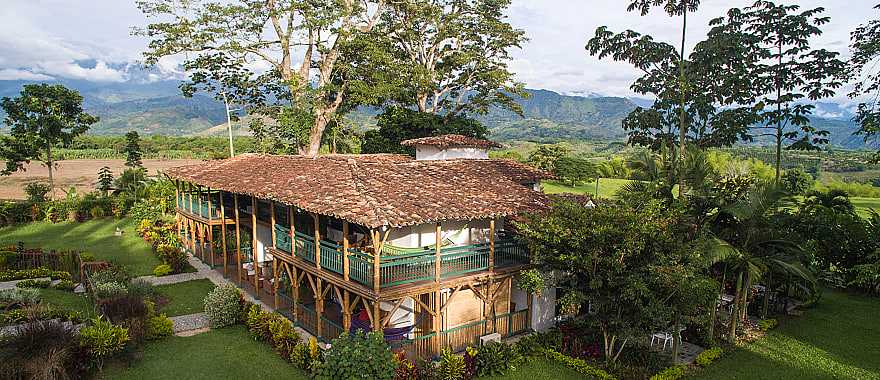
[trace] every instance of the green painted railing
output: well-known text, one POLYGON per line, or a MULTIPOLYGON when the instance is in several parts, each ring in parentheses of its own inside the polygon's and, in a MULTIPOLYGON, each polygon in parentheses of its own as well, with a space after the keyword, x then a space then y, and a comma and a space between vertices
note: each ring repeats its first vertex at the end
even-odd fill
POLYGON ((339 274, 343 274, 343 260, 342 247, 334 243, 322 240, 319 244, 320 254, 320 259, 321 267, 339 274))
POLYGON ((315 250, 314 237, 306 235, 299 232, 295 232, 295 241, 296 247, 295 252, 296 256, 306 260, 313 263, 315 262, 315 250))
POLYGON ((475 245, 450 247, 441 249, 441 277, 445 278, 488 269, 489 261, 489 244, 477 244, 475 245))
POLYGON ((369 287, 373 287, 374 271, 373 256, 357 250, 351 249, 349 251, 349 273, 350 279, 369 287))
POLYGON ((499 267, 513 265, 528 264, 530 261, 528 250, 526 246, 514 240, 503 240, 495 243, 495 265, 499 267))
POLYGON ((290 234, 290 229, 276 223, 275 228, 275 242, 276 248, 280 249, 289 253, 291 252, 291 244, 292 242, 290 234))
POLYGON ((203 200, 197 196, 193 196, 191 203, 186 195, 181 194, 178 198, 179 206, 180 209, 199 216, 209 219, 220 219, 220 212, 218 203, 219 199, 213 199, 210 208, 207 200, 203 200))
POLYGON ((435 255, 428 255, 419 253, 414 254, 393 256, 380 258, 380 286, 385 287, 400 285, 409 283, 434 279, 435 259, 435 255))

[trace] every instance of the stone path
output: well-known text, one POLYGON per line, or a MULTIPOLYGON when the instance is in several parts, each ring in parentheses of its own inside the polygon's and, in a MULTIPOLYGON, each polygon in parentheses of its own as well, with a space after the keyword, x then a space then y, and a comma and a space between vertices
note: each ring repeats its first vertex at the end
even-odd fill
POLYGON ((176 335, 197 330, 204 330, 208 328, 209 322, 205 313, 197 313, 195 314, 184 315, 169 318, 173 323, 173 331, 176 335))
POLYGON ((151 276, 143 276, 135 278, 135 280, 139 280, 147 282, 153 285, 163 285, 172 284, 207 278, 207 273, 199 272, 192 273, 183 273, 158 277, 150 275, 151 276))
POLYGON ((40 278, 21 280, 8 281, 4 282, 0 282, 0 291, 5 290, 15 289, 18 282, 30 280, 34 280, 41 281, 50 280, 49 276, 48 277, 40 278))
MULTIPOLYGON (((679 364, 689 364, 693 363, 697 356, 706 349, 702 347, 682 340, 679 352, 679 364)), ((651 349, 666 355, 672 355, 672 346, 671 341, 664 350, 663 346, 663 342, 659 341, 654 343, 651 349)), ((647 337, 646 342, 650 347, 651 338, 647 337)))

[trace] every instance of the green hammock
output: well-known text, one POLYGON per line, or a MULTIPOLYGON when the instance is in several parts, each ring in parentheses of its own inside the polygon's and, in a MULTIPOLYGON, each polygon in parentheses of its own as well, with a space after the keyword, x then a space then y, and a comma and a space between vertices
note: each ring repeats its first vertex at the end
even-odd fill
MULTIPOLYGON (((436 247, 433 245, 429 245, 421 247, 403 247, 391 245, 386 243, 382 249, 382 254, 392 256, 413 254, 426 252, 427 251, 433 251, 436 247)), ((450 239, 446 239, 442 240, 441 244, 441 248, 449 246, 454 245, 454 242, 450 239)))

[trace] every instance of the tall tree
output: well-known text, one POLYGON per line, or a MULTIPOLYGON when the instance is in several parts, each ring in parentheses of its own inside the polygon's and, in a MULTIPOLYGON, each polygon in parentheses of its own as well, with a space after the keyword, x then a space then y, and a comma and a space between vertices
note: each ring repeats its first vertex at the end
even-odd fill
POLYGON ((491 106, 498 106, 522 113, 513 96, 526 96, 522 83, 516 82, 508 67, 511 49, 518 48, 526 41, 525 32, 510 25, 503 14, 510 5, 510 0, 404 0, 390 4, 388 11, 381 16, 380 29, 392 42, 396 58, 402 62, 403 73, 409 80, 403 91, 399 92, 395 100, 402 105, 415 107, 421 112, 444 115, 448 117, 470 113, 485 114, 491 106))
POLYGON ((142 151, 140 145, 140 139, 139 134, 135 131, 130 131, 125 135, 126 143, 123 150, 126 156, 125 166, 132 168, 143 168, 142 157, 142 151))
POLYGON ((401 141, 417 138, 447 134, 458 134, 478 138, 486 138, 488 132, 487 128, 476 120, 459 116, 447 117, 418 111, 398 106, 389 106, 377 118, 378 129, 367 131, 364 135, 363 153, 395 153, 415 155, 415 149, 400 145, 401 141))
POLYGON ((814 128, 809 118, 815 106, 805 102, 833 96, 836 89, 842 86, 846 64, 838 58, 839 53, 811 47, 811 40, 822 34, 821 26, 830 21, 821 7, 800 11, 800 6, 779 4, 761 0, 744 9, 743 13, 745 21, 742 25, 745 33, 756 37, 755 43, 747 47, 757 52, 763 60, 754 66, 749 75, 754 81, 757 100, 765 107, 760 114, 760 125, 755 127, 754 137, 766 136, 774 139, 776 154, 776 181, 778 185, 781 174, 782 149, 815 150, 828 143, 828 132, 814 128))
MULTIPOLYGON (((867 99, 859 103, 855 120, 860 126, 856 133, 864 136, 866 142, 880 135, 880 111, 877 101, 880 90, 880 72, 873 63, 880 55, 880 19, 874 19, 856 28, 851 34, 851 43, 852 57, 848 66, 848 78, 856 84, 850 94, 851 99, 863 97, 867 99)), ((880 161, 880 150, 874 157, 874 161, 880 161)), ((880 5, 876 5, 874 9, 880 9, 880 5)))
MULTIPOLYGON (((685 63, 686 34, 687 30, 687 17, 689 12, 695 12, 700 4, 700 0, 633 0, 626 10, 630 11, 638 10, 643 17, 649 13, 651 8, 659 6, 663 8, 665 12, 671 16, 682 16, 681 39, 681 43, 679 48, 678 61, 679 123, 679 153, 681 162, 683 162, 685 157, 686 145, 687 123, 685 113, 687 98, 687 94, 689 89, 687 79, 685 73, 686 68, 685 63)), ((684 183, 679 183, 679 196, 684 189, 684 183)))
POLYGON ((147 64, 155 64, 163 57, 185 55, 187 61, 203 72, 214 73, 219 78, 232 67, 268 67, 267 71, 239 77, 252 82, 240 87, 251 90, 265 85, 271 95, 286 92, 292 104, 308 111, 313 120, 309 130, 308 143, 301 152, 312 156, 318 154, 324 131, 342 106, 349 88, 349 82, 335 74, 353 60, 343 57, 343 49, 360 35, 371 31, 386 7, 385 0, 320 0, 314 1, 284 0, 215 2, 187 0, 137 0, 138 7, 146 16, 158 20, 144 28, 136 29, 135 34, 150 38, 149 48, 144 54, 147 64), (209 59, 222 54, 221 60, 209 59))
POLYGON ((6 114, 5 124, 11 127, 10 136, 4 136, 0 142, 0 157, 6 161, 6 168, 0 173, 8 175, 15 171, 24 170, 24 163, 36 160, 44 163, 48 169, 49 183, 52 189, 52 198, 55 196, 54 176, 55 162, 52 149, 57 145, 63 145, 71 143, 73 139, 88 130, 91 125, 97 122, 98 118, 85 112, 82 106, 83 98, 77 91, 66 88, 62 85, 30 84, 24 86, 18 97, 14 98, 5 97, 0 101, 0 105, 6 114))
POLYGON ((98 173, 98 179, 96 183, 97 188, 102 194, 106 196, 112 188, 114 181, 114 177, 112 172, 108 166, 103 166, 98 173))

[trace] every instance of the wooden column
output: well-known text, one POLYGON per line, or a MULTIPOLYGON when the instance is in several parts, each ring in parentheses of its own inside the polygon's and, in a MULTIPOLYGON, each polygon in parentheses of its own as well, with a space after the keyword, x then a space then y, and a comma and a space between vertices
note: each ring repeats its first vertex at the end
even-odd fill
POLYGON ((193 210, 192 184, 188 183, 186 183, 187 191, 187 195, 189 206, 189 210, 192 214, 193 210))
POLYGON ((382 324, 381 311, 380 302, 377 298, 373 303, 373 322, 372 320, 373 329, 371 330, 378 332, 383 332, 382 324))
POLYGON ((258 263, 257 246, 257 240, 258 242, 257 233, 257 201, 255 196, 251 196, 252 210, 252 253, 253 259, 252 261, 255 274, 254 275, 254 284, 256 291, 258 299, 259 297, 260 286, 259 284, 260 272, 258 263))
POLYGON ((236 257, 237 269, 236 269, 239 287, 242 285, 242 279, 241 272, 242 268, 241 255, 240 227, 240 223, 239 206, 238 197, 237 193, 233 194, 234 198, 234 205, 235 233, 236 253, 236 257))
POLYGON ((373 269, 373 289, 375 294, 378 295, 380 290, 381 283, 380 270, 380 259, 382 247, 379 238, 379 233, 376 229, 371 229, 371 239, 373 243, 373 269))
POLYGON ((441 223, 436 223, 435 238, 435 283, 439 285, 441 278, 441 251, 442 245, 441 238, 441 223))
POLYGON ((227 231, 226 223, 225 204, 223 197, 223 192, 220 192, 220 216, 222 224, 221 225, 221 239, 223 259, 223 268, 224 277, 228 277, 228 254, 226 237, 227 231))
POLYGON ((208 187, 206 193, 207 197, 208 209, 208 214, 207 219, 211 220, 212 218, 213 220, 212 206, 213 206, 212 202, 211 189, 212 188, 208 187))
POLYGON ((279 305, 279 296, 278 292, 279 284, 279 276, 278 259, 273 257, 273 285, 274 305, 274 309, 278 311, 279 305))
POLYGON ((350 309, 350 292, 343 289, 343 298, 342 302, 343 302, 342 308, 343 314, 343 327, 344 333, 348 333, 351 329, 351 325, 352 315, 350 309))
POLYGON ((324 306, 324 298, 322 288, 322 282, 321 277, 315 276, 316 284, 317 289, 315 295, 316 326, 316 334, 318 338, 322 336, 322 318, 324 306))
POLYGON ((210 257, 210 264, 212 268, 215 266, 215 255, 213 241, 213 225, 207 224, 206 223, 205 227, 207 231, 208 250, 210 257))
POLYGON ((292 285, 292 294, 293 302, 292 311, 293 321, 296 322, 298 321, 298 307, 300 290, 299 288, 300 280, 299 276, 298 269, 296 265, 292 265, 293 268, 292 272, 293 272, 291 281, 292 285))
POLYGON ((491 273, 494 271, 495 255, 495 220, 494 218, 489 221, 489 250, 488 265, 488 269, 491 273))
POLYGON ((295 211, 292 205, 288 209, 288 215, 290 231, 290 241, 291 243, 290 252, 292 256, 295 256, 296 249, 295 238, 295 211))
POLYGON ((349 261, 349 226, 348 221, 343 220, 343 225, 343 275, 345 281, 349 281, 350 276, 349 261))
POLYGON ((175 180, 174 182, 175 186, 175 200, 176 208, 178 209, 182 208, 181 207, 180 193, 179 182, 175 180))
POLYGON ((274 201, 270 201, 270 219, 271 227, 270 225, 271 233, 271 237, 272 241, 271 244, 273 248, 276 248, 276 233, 275 226, 276 222, 275 211, 275 203, 274 201))
POLYGON ((314 223, 314 236, 315 264, 318 269, 322 268, 321 267, 320 242, 321 241, 320 228, 319 215, 313 213, 312 215, 314 223))
POLYGON ((440 333, 442 328, 441 321, 441 308, 440 289, 438 288, 432 293, 433 299, 434 316, 433 317, 433 330, 435 334, 433 338, 433 346, 435 355, 440 353, 441 347, 441 335, 440 333))

